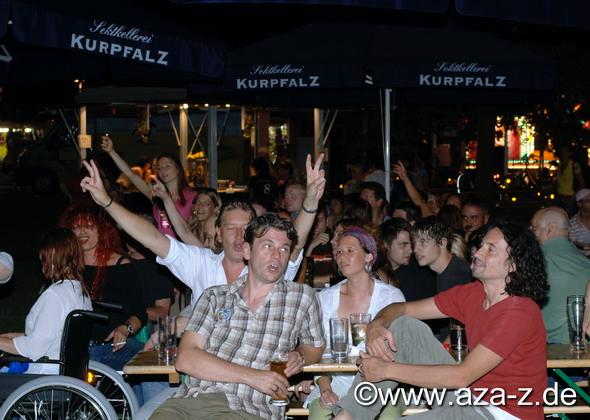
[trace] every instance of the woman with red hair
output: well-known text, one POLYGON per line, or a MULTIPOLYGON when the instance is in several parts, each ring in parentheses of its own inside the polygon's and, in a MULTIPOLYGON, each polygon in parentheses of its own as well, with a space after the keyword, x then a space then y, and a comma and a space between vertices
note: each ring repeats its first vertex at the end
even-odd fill
POLYGON ((102 311, 109 315, 109 322, 105 324, 96 323, 93 329, 93 342, 89 348, 90 358, 108 365, 117 370, 121 370, 124 364, 144 346, 133 337, 145 323, 147 319, 141 284, 134 268, 123 249, 119 232, 111 219, 95 204, 83 203, 70 206, 61 217, 61 225, 72 229, 82 247, 85 265, 84 279, 93 299, 121 305, 123 311, 102 311))

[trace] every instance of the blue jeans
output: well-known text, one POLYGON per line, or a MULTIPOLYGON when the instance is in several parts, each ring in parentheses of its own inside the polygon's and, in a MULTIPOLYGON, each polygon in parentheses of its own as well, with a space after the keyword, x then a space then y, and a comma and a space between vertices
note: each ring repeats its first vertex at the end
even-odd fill
POLYGON ((168 382, 146 381, 133 385, 133 389, 137 397, 140 406, 142 406, 154 397, 160 393, 164 390, 170 388, 170 384, 168 382))
POLYGON ((133 337, 129 337, 125 345, 119 350, 114 353, 111 343, 95 344, 89 346, 89 356, 91 360, 103 363, 112 368, 118 371, 122 370, 124 365, 138 352, 143 349, 143 345, 133 337))

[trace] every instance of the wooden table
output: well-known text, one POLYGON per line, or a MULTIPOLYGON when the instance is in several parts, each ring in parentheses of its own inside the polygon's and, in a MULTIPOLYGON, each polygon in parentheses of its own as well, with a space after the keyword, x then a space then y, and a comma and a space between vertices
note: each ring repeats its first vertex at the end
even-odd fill
MULTIPOLYGON (((590 395, 587 399, 583 397, 586 393, 582 390, 565 375, 561 369, 572 368, 590 368, 590 351, 583 354, 574 354, 570 353, 568 345, 558 344, 552 344, 547 346, 547 368, 552 370, 570 386, 576 390, 586 401, 590 406, 590 395)), ((124 366, 123 370, 125 374, 132 375, 168 375, 170 383, 179 383, 180 379, 179 373, 175 369, 173 364, 166 364, 159 360, 156 351, 141 352, 134 356, 129 363, 124 366)), ((350 357, 348 362, 337 363, 327 357, 317 363, 305 366, 302 371, 310 373, 356 373, 358 369, 356 365, 356 357, 350 357)))
POLYGON ((547 367, 551 369, 560 368, 590 368, 590 349, 588 352, 581 354, 574 354, 569 351, 569 345, 565 344, 549 344, 547 347, 547 367))
MULTIPOLYGON (((157 358, 157 352, 152 350, 138 353, 123 367, 123 372, 128 375, 169 375, 169 383, 179 383, 179 374, 175 369, 174 364, 166 364, 157 358)), ((341 363, 337 363, 328 358, 324 359, 319 363, 308 365, 303 368, 303 372, 317 373, 336 372, 345 373, 343 372, 355 373, 358 369, 356 365, 356 357, 351 357, 348 362, 341 363)))
POLYGON ((349 357, 348 361, 339 363, 330 358, 323 358, 320 362, 313 364, 304 366, 303 372, 316 373, 356 373, 358 370, 356 363, 357 357, 349 357))
MULTIPOLYGON (((147 351, 139 353, 130 360, 123 368, 124 373, 130 375, 137 375, 162 374, 169 375, 171 382, 179 383, 179 375, 176 371, 173 364, 166 364, 158 359, 156 351, 147 351)), ((585 353, 580 355, 576 355, 569 352, 569 346, 560 344, 547 345, 547 368, 552 369, 575 368, 590 368, 590 352, 585 353)), ((356 364, 356 357, 351 357, 348 362, 341 363, 337 363, 327 357, 317 363, 305 366, 302 371, 311 373, 346 372, 354 373, 358 370, 356 364)))
POLYGON ((154 350, 137 353, 123 368, 123 372, 128 375, 168 375, 170 383, 180 383, 180 374, 175 369, 173 364, 167 364, 159 360, 156 350, 154 350))
MULTIPOLYGON (((554 344, 547 346, 547 368, 552 370, 570 387, 574 389, 577 393, 588 405, 545 407, 545 414, 558 413, 565 419, 565 414, 582 413, 590 413, 590 396, 567 376, 561 369, 576 368, 590 368, 590 350, 583 354, 572 354, 569 350, 569 345, 554 344)), ((169 382, 175 384, 180 382, 180 375, 175 369, 173 364, 165 364, 158 359, 156 351, 147 351, 136 354, 123 369, 124 373, 130 375, 168 375, 169 382)), ((356 373, 358 369, 356 365, 356 357, 351 357, 347 362, 337 363, 328 358, 323 359, 317 363, 305 366, 302 371, 310 373, 356 373)))

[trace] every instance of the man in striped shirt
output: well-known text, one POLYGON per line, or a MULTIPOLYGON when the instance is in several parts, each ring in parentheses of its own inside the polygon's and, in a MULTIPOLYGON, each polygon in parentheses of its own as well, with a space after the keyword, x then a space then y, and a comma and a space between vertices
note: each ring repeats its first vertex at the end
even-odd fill
POLYGON ((289 384, 286 377, 268 369, 268 363, 276 349, 285 348, 289 351, 285 375, 289 377, 301 371, 304 364, 320 361, 324 343, 319 305, 313 290, 306 285, 285 281, 284 274, 292 247, 297 241, 297 234, 290 221, 282 220, 270 213, 255 218, 248 226, 245 233, 244 255, 249 267, 248 272, 229 285, 215 286, 205 290, 197 302, 179 347, 176 369, 191 376, 188 385, 182 386, 177 394, 154 412, 152 419, 188 418, 199 419, 218 418, 252 419, 280 417, 280 409, 270 404, 271 395, 286 395, 289 384))

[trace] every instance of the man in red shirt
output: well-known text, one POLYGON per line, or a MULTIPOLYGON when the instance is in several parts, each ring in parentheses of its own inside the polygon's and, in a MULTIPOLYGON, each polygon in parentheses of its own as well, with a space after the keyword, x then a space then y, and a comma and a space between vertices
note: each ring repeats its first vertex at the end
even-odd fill
POLYGON ((424 300, 390 305, 382 310, 367 329, 367 354, 360 359, 359 374, 348 395, 341 399, 334 410, 338 419, 374 419, 382 407, 379 397, 374 404, 359 403, 359 395, 366 401, 368 396, 353 392, 362 380, 376 383, 376 387, 382 389, 396 387, 399 382, 425 388, 449 389, 443 403, 429 411, 412 417, 422 419, 543 419, 543 393, 547 385, 545 331, 540 308, 535 302, 545 297, 548 287, 541 248, 531 232, 527 229, 508 222, 496 221, 484 226, 485 235, 472 260, 472 272, 477 281, 456 287, 424 300), (433 319, 451 317, 464 322, 470 351, 462 363, 457 363, 433 336, 428 327, 417 319, 433 319))

